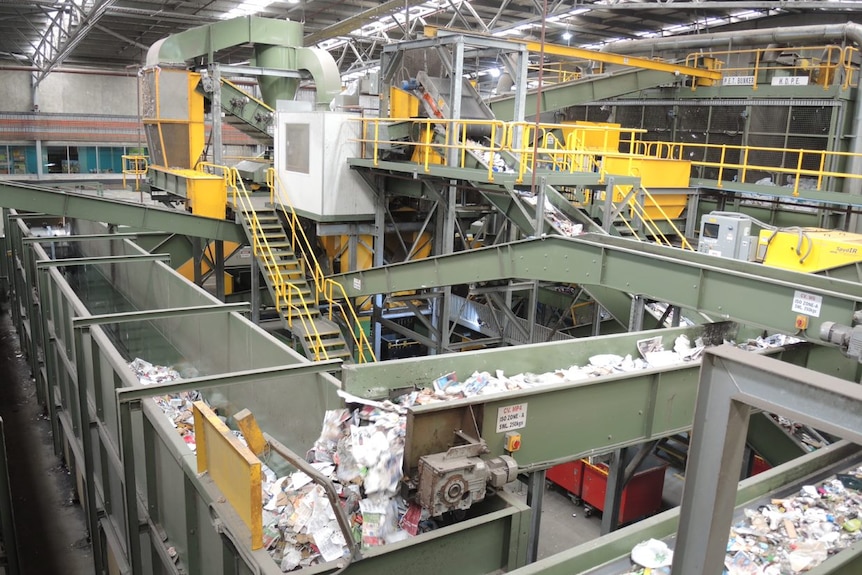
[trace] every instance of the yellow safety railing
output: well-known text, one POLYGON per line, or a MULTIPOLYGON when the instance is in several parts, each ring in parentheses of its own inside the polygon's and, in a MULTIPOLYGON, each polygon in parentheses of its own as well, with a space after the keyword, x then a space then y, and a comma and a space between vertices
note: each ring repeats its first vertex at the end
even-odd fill
MULTIPOLYGON (((722 85, 750 86, 755 91, 761 83, 779 85, 819 85, 826 89, 833 85, 840 85, 846 89, 856 67, 853 63, 852 53, 848 58, 847 48, 835 45, 781 48, 761 48, 745 50, 735 50, 700 52, 689 54, 685 62, 686 66, 695 66, 704 58, 715 58, 721 63, 722 85), (742 61, 746 63, 735 64, 742 61)), ((693 82, 692 89, 696 89, 697 83, 693 82)))
POLYGON ((858 86, 858 77, 859 65, 855 63, 859 61, 859 49, 854 46, 846 46, 843 53, 842 65, 845 72, 844 83, 842 87, 845 89, 858 86))
POLYGON ((148 160, 147 156, 141 155, 122 155, 122 184, 125 189, 127 175, 135 176, 135 191, 140 191, 140 184, 141 176, 146 175, 148 168, 148 160))
POLYGON ((703 166, 717 169, 718 186, 735 176, 738 182, 745 183, 751 173, 783 174, 792 177, 793 196, 798 196, 801 183, 806 177, 813 190, 823 190, 824 181, 828 178, 843 179, 862 179, 862 175, 833 170, 829 166, 849 160, 862 155, 848 152, 720 144, 661 142, 636 142, 632 149, 635 153, 654 157, 690 160, 693 166, 703 166), (756 161, 752 156, 772 156, 781 160, 772 162, 756 161), (717 160, 698 159, 710 156, 717 156, 717 160))
POLYGON ((457 150, 457 167, 468 167, 467 158, 479 154, 488 154, 482 159, 487 166, 488 181, 494 181, 494 166, 496 159, 504 149, 503 144, 506 138, 507 123, 496 120, 452 120, 436 118, 409 118, 403 119, 381 118, 361 118, 363 137, 351 140, 360 143, 361 155, 366 158, 370 152, 375 166, 379 165, 381 150, 393 147, 408 146, 419 149, 420 162, 426 173, 430 171, 430 167, 435 158, 442 156, 445 162, 449 150, 457 150), (437 138, 432 138, 428 141, 412 142, 381 139, 381 125, 406 122, 413 124, 420 134, 437 134, 437 138), (475 133, 481 133, 484 144, 469 136, 475 133))
POLYGON ((284 186, 275 169, 271 168, 267 170, 267 184, 270 189, 270 203, 278 207, 287 220, 291 234, 291 243, 300 254, 312 278, 317 295, 327 302, 329 311, 329 319, 333 319, 335 311, 347 325, 351 334, 359 363, 375 362, 376 358, 374 352, 343 286, 325 275, 315 255, 311 244, 289 199, 284 186))
MULTIPOLYGON (((615 149, 622 141, 631 148, 641 141, 636 138, 647 130, 620 128, 609 126, 589 126, 522 123, 523 141, 530 143, 537 134, 542 145, 532 148, 526 147, 521 150, 512 149, 513 153, 519 151, 524 159, 520 165, 519 180, 528 171, 547 160, 555 171, 580 172, 594 171, 600 173, 600 181, 604 181, 607 173, 601 158, 612 157, 622 157, 628 159, 625 175, 640 177, 634 164, 637 156, 633 154, 624 154, 615 149), (556 134, 564 128, 569 131, 563 142, 556 134)), ((646 202, 629 201, 630 210, 643 222, 649 234, 658 243, 673 245, 654 218, 647 213, 645 204, 648 200, 682 241, 682 248, 693 249, 661 204, 644 186, 638 189, 646 202)), ((641 237, 622 211, 618 209, 618 216, 630 233, 636 237, 641 237)))
POLYGON ((537 72, 541 70, 542 74, 542 80, 545 85, 549 85, 568 82, 579 79, 585 75, 577 65, 570 62, 551 62, 540 66, 534 65, 528 66, 528 72, 537 72))
POLYGON ((318 361, 330 359, 328 355, 321 336, 316 326, 306 300, 299 287, 285 280, 280 273, 280 263, 275 255, 275 251, 270 245, 265 232, 252 203, 250 194, 246 188, 236 168, 201 162, 198 166, 198 170, 213 173, 221 173, 225 181, 226 188, 229 192, 231 204, 234 210, 243 211, 248 221, 252 236, 253 257, 260 258, 261 267, 270 279, 272 283, 276 308, 279 313, 285 312, 289 327, 293 326, 294 318, 298 318, 306 333, 313 343, 314 361, 318 361))

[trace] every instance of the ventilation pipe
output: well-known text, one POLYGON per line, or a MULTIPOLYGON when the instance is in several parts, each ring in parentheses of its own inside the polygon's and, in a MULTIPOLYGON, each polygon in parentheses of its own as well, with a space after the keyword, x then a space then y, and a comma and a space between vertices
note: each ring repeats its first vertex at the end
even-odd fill
MULTIPOLYGON (((803 42, 809 43, 833 43, 847 40, 862 48, 862 25, 853 22, 842 24, 818 25, 711 33, 688 36, 665 38, 654 38, 616 43, 607 46, 602 50, 622 54, 643 53, 649 51, 670 51, 700 49, 705 48, 803 42)), ((857 90, 853 120, 853 126, 849 151, 853 154, 846 169, 847 173, 862 174, 862 97, 857 90)), ((862 195, 862 180, 853 178, 844 180, 843 192, 857 196, 862 195)), ((862 220, 854 214, 850 221, 850 231, 862 232, 862 220)))
MULTIPOLYGON (((148 51, 145 65, 166 67, 177 66, 186 67, 189 61, 201 56, 211 56, 220 50, 249 43, 254 44, 257 66, 283 70, 307 71, 315 81, 318 108, 328 108, 330 103, 341 91, 340 73, 332 56, 324 50, 303 47, 303 28, 302 23, 249 16, 245 16, 193 28, 173 35, 155 42, 148 51)), ((265 102, 274 108, 277 99, 293 99, 298 85, 297 78, 264 77, 260 81, 261 91, 265 102)))

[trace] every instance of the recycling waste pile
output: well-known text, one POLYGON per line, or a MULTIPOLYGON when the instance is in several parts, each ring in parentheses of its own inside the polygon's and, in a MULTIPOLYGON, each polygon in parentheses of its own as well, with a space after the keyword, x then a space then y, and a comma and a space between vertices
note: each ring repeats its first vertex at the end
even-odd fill
MULTIPOLYGON (((593 356, 587 366, 573 366, 541 374, 520 373, 508 376, 498 370, 493 376, 487 372, 475 373, 460 383, 453 372, 437 378, 428 387, 405 394, 394 402, 365 400, 340 392, 346 404, 355 408, 330 410, 325 413, 321 434, 307 454, 306 460, 333 483, 353 528, 352 537, 365 548, 396 542, 440 526, 441 519, 433 517, 416 502, 405 500, 400 494, 406 423, 406 409, 415 405, 566 382, 574 382, 604 375, 696 361, 705 349, 701 340, 690 341, 686 335, 675 338, 673 350, 665 350, 660 336, 638 341, 639 358, 609 354, 593 356)), ((335 513, 322 487, 300 470, 280 476, 262 461, 263 518, 264 546, 284 572, 339 559, 350 552, 336 521, 335 513)), ((193 402, 207 400, 197 390, 157 396, 153 399, 192 451, 196 449, 193 410, 193 402)), ((129 365, 141 385, 163 383, 196 377, 200 374, 192 366, 179 369, 157 365, 136 357, 129 365)), ((753 350, 781 346, 799 341, 786 335, 746 341, 744 345, 753 350)), ((218 392, 209 395, 208 402, 225 422, 228 406, 220 404, 218 392)), ((244 443, 241 431, 231 430, 244 443)))
MULTIPOLYGON (((805 485, 794 495, 784 498, 775 498, 755 509, 745 508, 742 517, 731 527, 725 558, 725 575, 792 575, 809 571, 833 555, 862 540, 862 466, 846 473, 840 473, 817 485, 805 485)), ((635 567, 623 575, 670 574, 674 554, 663 541, 647 540, 636 545, 631 551, 631 560, 635 567)))
MULTIPOLYGON (((555 384, 572 383, 597 377, 656 368, 668 367, 698 360, 705 348, 704 342, 698 337, 693 343, 687 335, 683 334, 675 338, 672 350, 665 349, 661 336, 640 340, 636 343, 641 356, 634 359, 631 355, 601 354, 590 357, 587 366, 574 365, 539 374, 527 373, 507 375, 500 369, 493 374, 486 371, 474 372, 463 381, 459 381, 457 374, 453 372, 441 375, 427 387, 409 392, 395 399, 396 404, 406 407, 525 389, 555 384)), ((749 351, 770 349, 800 342, 799 338, 778 334, 749 340, 736 345, 749 351)))

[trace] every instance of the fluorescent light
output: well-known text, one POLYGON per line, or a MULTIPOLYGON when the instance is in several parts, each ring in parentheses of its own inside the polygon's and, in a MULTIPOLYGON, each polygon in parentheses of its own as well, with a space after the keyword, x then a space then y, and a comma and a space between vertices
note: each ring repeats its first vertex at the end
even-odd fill
POLYGON ((563 40, 567 41, 571 40, 572 36, 572 34, 568 31, 567 31, 562 34, 562 36, 563 40))

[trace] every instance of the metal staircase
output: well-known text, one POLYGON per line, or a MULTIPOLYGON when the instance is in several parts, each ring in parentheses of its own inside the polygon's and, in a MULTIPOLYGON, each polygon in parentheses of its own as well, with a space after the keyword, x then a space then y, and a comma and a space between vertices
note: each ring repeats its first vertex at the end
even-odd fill
POLYGON ((235 168, 222 168, 236 214, 245 232, 284 327, 290 332, 302 347, 307 357, 315 361, 334 359, 356 360, 362 363, 376 360, 369 342, 359 325, 359 320, 340 284, 325 277, 313 254, 310 244, 292 207, 281 201, 282 194, 276 194, 276 188, 280 185, 274 171, 268 170, 267 181, 271 188, 270 207, 256 207, 235 168), (352 335, 352 342, 345 338, 344 330, 352 335))
POLYGON ((317 360, 323 359, 352 358, 352 353, 337 324, 321 315, 316 291, 307 279, 303 263, 294 251, 293 242, 289 239, 276 210, 272 208, 255 208, 251 204, 236 211, 252 245, 266 284, 275 302, 284 327, 298 339, 308 357, 317 360))

